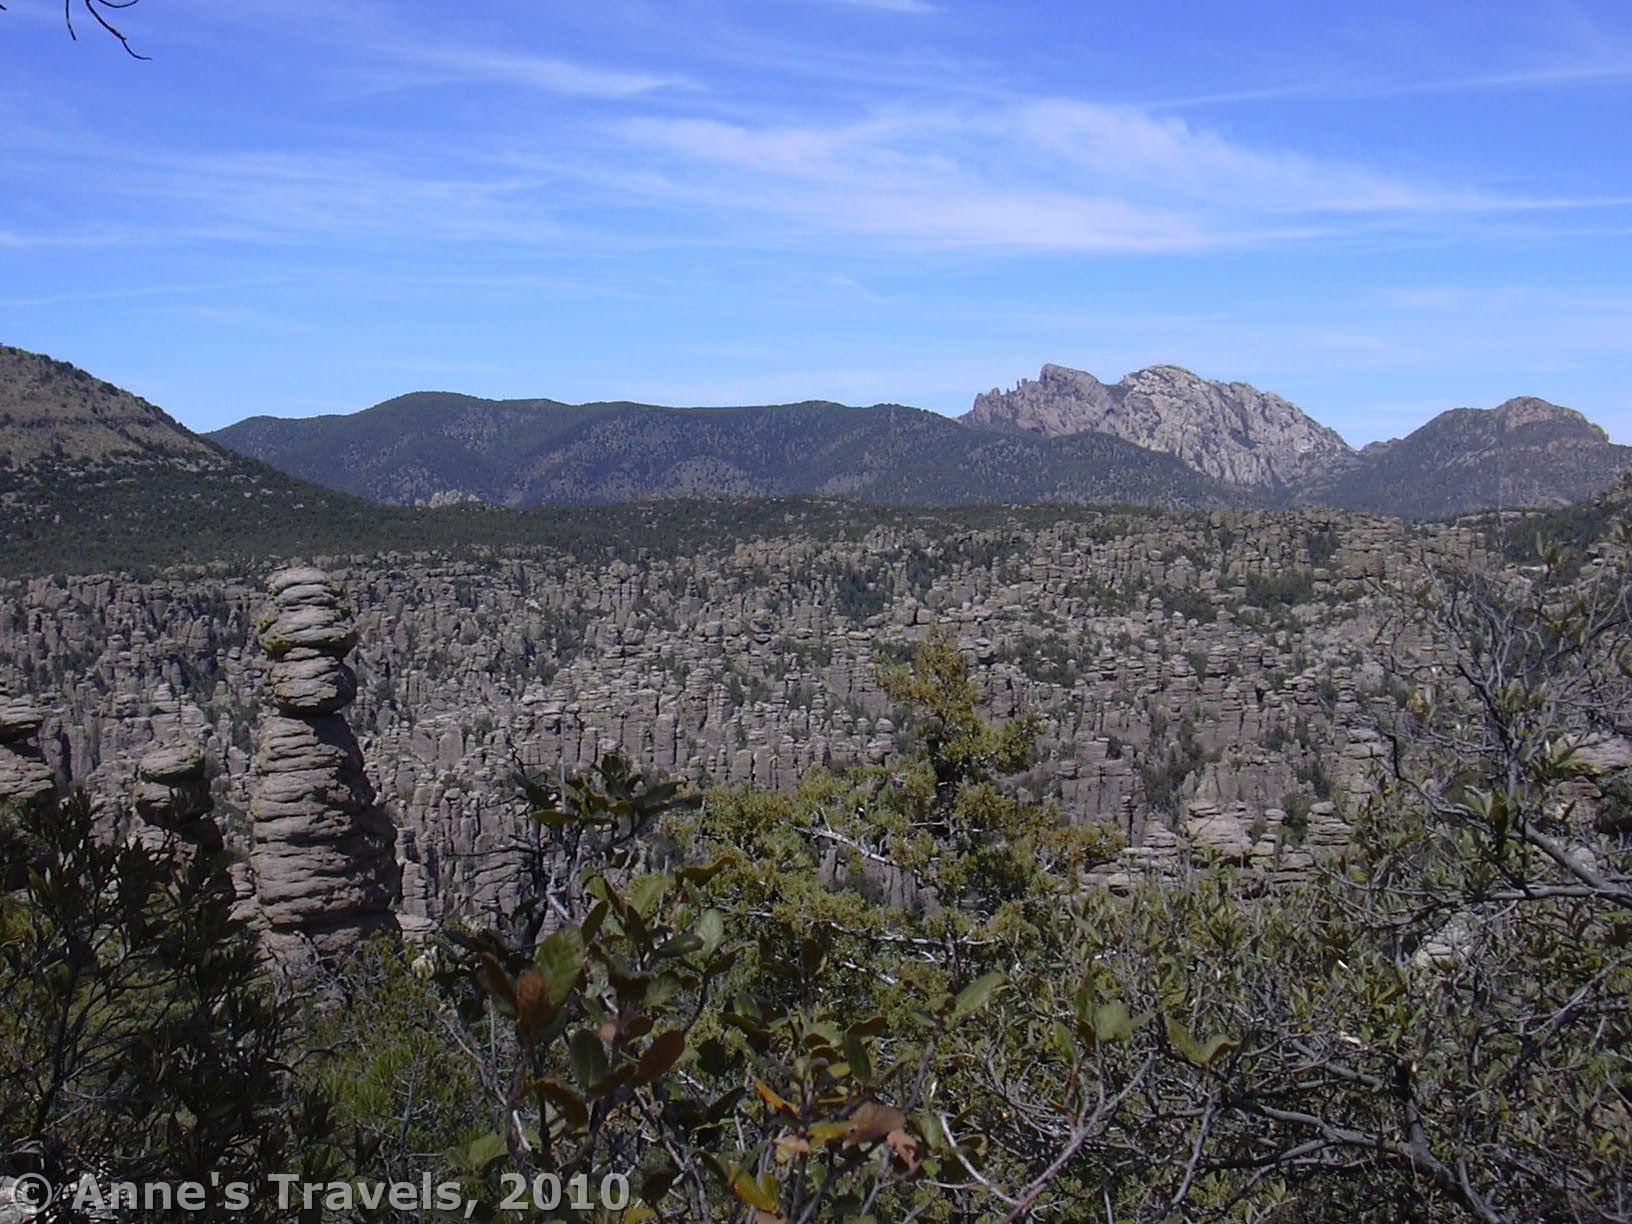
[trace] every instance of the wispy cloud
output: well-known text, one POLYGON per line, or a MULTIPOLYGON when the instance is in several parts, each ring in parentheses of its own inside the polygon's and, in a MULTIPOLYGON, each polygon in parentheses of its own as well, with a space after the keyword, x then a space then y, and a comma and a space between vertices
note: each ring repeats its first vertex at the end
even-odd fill
POLYGON ((263 32, 270 37, 295 38, 342 58, 349 83, 393 89, 454 82, 519 86, 557 95, 604 99, 628 98, 671 87, 694 88, 696 84, 679 75, 584 61, 529 49, 524 39, 513 46, 498 46, 465 35, 464 13, 436 32, 422 16, 379 0, 348 0, 339 6, 324 0, 237 0, 231 5, 219 5, 210 0, 174 0, 196 9, 193 21, 222 23, 263 32))
POLYGON ((846 4, 856 7, 862 7, 913 14, 931 14, 937 11, 936 6, 925 0, 830 0, 833 2, 846 4))
POLYGON ((399 44, 387 49, 404 65, 436 79, 511 84, 569 96, 609 99, 633 97, 666 88, 695 88, 694 84, 682 76, 598 67, 552 57, 468 47, 399 44))
POLYGON ((8 230, 0 230, 0 250, 26 251, 59 248, 95 248, 119 245, 128 240, 134 231, 130 226, 115 227, 94 225, 86 227, 68 227, 54 233, 24 233, 8 230))
POLYGON ((1436 215, 1614 205, 1623 201, 1531 198, 1432 182, 1361 164, 1239 142, 1175 117, 1163 117, 1132 107, 1043 98, 971 112, 903 108, 849 123, 761 126, 710 118, 648 117, 617 122, 609 129, 626 145, 641 152, 647 193, 668 203, 778 219, 799 233, 847 233, 921 246, 1093 252, 1169 252, 1344 236, 1372 227, 1411 224, 1436 215))
POLYGON ((425 170, 389 155, 297 152, 245 152, 212 155, 155 157, 148 171, 136 173, 125 190, 164 201, 187 217, 196 234, 229 240, 279 240, 334 236, 397 235, 429 240, 496 240, 531 244, 560 234, 541 203, 537 179, 462 174, 449 165, 425 170))

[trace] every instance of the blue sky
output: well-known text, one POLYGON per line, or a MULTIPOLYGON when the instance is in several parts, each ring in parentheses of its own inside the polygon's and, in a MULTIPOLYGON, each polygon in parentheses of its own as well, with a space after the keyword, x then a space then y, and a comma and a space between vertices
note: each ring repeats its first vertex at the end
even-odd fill
POLYGON ((372 0, 145 0, 117 16, 146 63, 129 59, 83 15, 70 42, 55 0, 9 0, 0 25, 0 341, 50 353, 143 394, 198 430, 254 415, 352 411, 408 390, 676 403, 901 402, 961 414, 977 392, 1033 375, 1045 360, 1085 368, 1108 380, 1161 361, 1280 392, 1356 444, 1409 431, 1435 412, 1533 393, 1583 410, 1620 441, 1632 441, 1632 8, 1615 3, 1019 0, 490 0, 478 5, 372 0))

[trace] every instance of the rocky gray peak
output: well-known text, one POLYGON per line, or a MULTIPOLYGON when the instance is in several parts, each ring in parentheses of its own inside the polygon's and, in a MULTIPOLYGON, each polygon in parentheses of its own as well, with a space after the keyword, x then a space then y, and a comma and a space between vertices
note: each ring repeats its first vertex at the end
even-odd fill
POLYGON ((341 661, 356 643, 355 625, 336 585, 324 571, 302 566, 277 571, 268 582, 269 604, 259 623, 260 644, 273 659, 265 687, 278 713, 262 719, 257 740, 250 805, 254 846, 250 865, 271 951, 287 964, 313 954, 328 961, 340 956, 374 931, 398 929, 390 907, 400 880, 394 854, 395 832, 364 773, 362 753, 346 720, 338 713, 356 698, 356 675, 341 661))
POLYGON ((44 761, 33 741, 45 718, 38 706, 26 698, 0 696, 0 803, 11 801, 30 803, 46 799, 54 790, 54 772, 44 761))
POLYGON ((1500 430, 1511 431, 1538 424, 1563 426, 1573 431, 1579 431, 1588 439, 1602 443, 1609 442, 1608 436, 1602 428, 1592 423, 1581 412, 1532 396, 1520 396, 1506 401, 1492 410, 1493 418, 1500 430))
POLYGON ((1087 372, 1049 363, 1044 365, 1037 380, 1022 379, 1012 393, 996 389, 976 396, 972 410, 962 420, 968 425, 1051 437, 1087 431, 1107 432, 1102 423, 1117 410, 1119 387, 1108 386, 1087 372))
POLYGON ((182 743, 153 749, 142 758, 138 766, 138 779, 132 794, 132 804, 138 816, 149 825, 208 853, 220 850, 224 844, 219 828, 210 814, 213 806, 203 753, 196 745, 182 743))
POLYGON ((1211 382, 1175 365, 1156 366, 1127 375, 1121 382, 1108 385, 1082 371, 1047 363, 1036 380, 1023 380, 1010 392, 995 390, 979 395, 963 422, 977 428, 1052 436, 1086 432, 1108 433, 1150 450, 1173 455, 1198 472, 1245 487, 1270 490, 1293 488, 1355 464, 1355 452, 1332 430, 1315 422, 1289 401, 1243 383, 1211 382))

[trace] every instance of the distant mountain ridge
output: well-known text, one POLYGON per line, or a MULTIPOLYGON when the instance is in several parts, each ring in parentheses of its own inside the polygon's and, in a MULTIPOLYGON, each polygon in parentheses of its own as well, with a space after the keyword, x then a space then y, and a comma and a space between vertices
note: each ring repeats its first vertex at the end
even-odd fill
POLYGON ((470 498, 503 505, 623 502, 658 496, 830 496, 885 503, 958 504, 1017 502, 1121 503, 1168 507, 1222 506, 1251 502, 1252 496, 1195 471, 1178 460, 1099 432, 1048 440, 975 431, 931 411, 886 404, 861 409, 822 401, 763 407, 676 408, 620 402, 572 406, 549 400, 486 401, 447 392, 405 395, 355 414, 295 420, 257 417, 214 432, 212 439, 308 480, 376 500, 402 504, 426 504, 470 498))
POLYGON ((572 405, 546 399, 495 401, 445 392, 415 392, 351 415, 301 419, 251 418, 207 436, 194 435, 158 408, 64 362, 0 345, 0 523, 16 553, 50 554, 46 539, 101 540, 115 556, 139 523, 157 532, 187 529, 232 538, 235 547, 273 547, 296 536, 343 542, 347 533, 446 534, 450 520, 413 519, 408 508, 449 502, 518 507, 635 502, 655 497, 843 498, 882 505, 1124 504, 1173 509, 1317 504, 1408 517, 1436 517, 1482 510, 1558 507, 1593 495, 1632 465, 1632 455, 1579 413, 1529 396, 1492 409, 1452 409, 1402 439, 1355 450, 1286 400, 1241 383, 1213 383, 1175 366, 1156 366, 1109 385, 1063 366, 1046 366, 1040 379, 981 397, 961 420, 890 403, 862 409, 819 401, 779 406, 683 409, 620 402, 572 405))
POLYGON ((1535 397, 1517 397, 1493 409, 1458 408, 1443 412, 1404 438, 1371 444, 1359 452, 1362 464, 1322 489, 1322 499, 1349 508, 1414 517, 1433 517, 1491 509, 1554 508, 1578 501, 1610 487, 1632 462, 1632 446, 1612 444, 1604 430, 1578 412, 1535 397))
POLYGON ((1088 431, 1107 433, 1146 448, 1173 455, 1195 470, 1240 487, 1271 493, 1300 489, 1356 466, 1356 454, 1336 432, 1316 422, 1289 401, 1246 384, 1209 381, 1179 366, 1161 365, 1134 372, 1115 384, 1106 384, 1084 371, 1045 363, 1037 380, 1024 379, 1011 391, 993 390, 978 396, 962 423, 983 429, 1059 438, 1088 431))
POLYGON ((1155 366, 1108 385, 1085 372, 1048 363, 1036 380, 1022 379, 1013 390, 984 392, 960 420, 974 428, 1061 439, 1095 429, 1181 459, 1191 468, 1284 504, 1316 504, 1409 517, 1430 518, 1490 509, 1557 507, 1585 498, 1609 486, 1632 462, 1632 447, 1618 445, 1580 413, 1532 396, 1513 399, 1494 409, 1455 408, 1441 414, 1406 437, 1353 450, 1335 433, 1283 398, 1239 382, 1213 383, 1177 366, 1155 366))

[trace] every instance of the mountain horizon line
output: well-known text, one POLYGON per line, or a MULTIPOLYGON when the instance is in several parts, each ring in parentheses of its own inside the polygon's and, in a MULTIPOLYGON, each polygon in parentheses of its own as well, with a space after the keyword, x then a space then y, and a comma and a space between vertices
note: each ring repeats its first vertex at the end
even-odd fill
POLYGON ((1355 448, 1292 402, 1247 383, 1209 381, 1174 363, 1150 366, 1107 384, 1087 372, 1050 362, 1009 389, 982 392, 959 418, 896 403, 857 407, 816 400, 788 404, 685 407, 610 400, 573 405, 545 398, 496 400, 455 392, 410 392, 356 412, 295 418, 256 416, 198 435, 152 405, 65 362, 0 346, 0 461, 10 465, 49 460, 60 468, 139 460, 195 469, 246 459, 293 480, 378 504, 409 507, 469 503, 516 507, 637 502, 660 497, 826 497, 890 505, 1131 505, 1173 509, 1322 507, 1413 518, 1566 505, 1605 489, 1632 464, 1632 447, 1618 445, 1581 413, 1535 397, 1515 397, 1492 409, 1450 409, 1401 438, 1355 448))
MULTIPOLYGON (((922 406, 903 399, 880 399, 865 403, 817 395, 770 402, 743 399, 734 401, 705 399, 668 401, 611 396, 571 399, 545 395, 486 395, 450 386, 423 386, 401 391, 360 407, 332 408, 306 413, 282 412, 257 412, 218 427, 194 430, 202 436, 212 436, 250 421, 297 421, 353 417, 414 396, 457 396, 490 403, 511 405, 542 403, 579 408, 611 406, 687 411, 736 410, 756 408, 786 408, 820 403, 850 409, 911 408, 955 421, 965 421, 983 396, 1008 393, 1033 380, 1022 375, 1005 388, 1001 383, 971 395, 971 406, 959 411, 922 406)), ((1545 396, 1523 391, 1487 408, 1469 401, 1457 402, 1430 414, 1425 420, 1453 411, 1493 411, 1524 400, 1537 400, 1577 415, 1603 431, 1610 441, 1621 446, 1608 429, 1585 412, 1545 396)), ((1117 381, 1121 384, 1152 371, 1173 370, 1218 385, 1263 390, 1261 383, 1238 378, 1213 378, 1197 373, 1196 367, 1175 361, 1162 361, 1127 370, 1117 381)), ((1356 451, 1397 441, 1406 434, 1351 442, 1339 427, 1326 425, 1356 451)), ((1081 367, 1045 360, 1039 368, 1041 374, 1056 369, 1096 377, 1081 367)))

